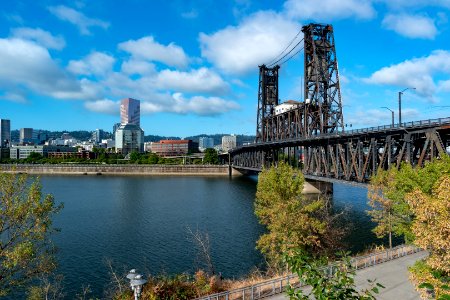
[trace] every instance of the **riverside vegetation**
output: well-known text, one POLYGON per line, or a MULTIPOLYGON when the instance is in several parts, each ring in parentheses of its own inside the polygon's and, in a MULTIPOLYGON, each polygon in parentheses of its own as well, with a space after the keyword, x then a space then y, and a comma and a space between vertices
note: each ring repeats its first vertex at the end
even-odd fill
MULTIPOLYGON (((260 173, 255 204, 255 212, 262 224, 266 226, 267 232, 257 241, 257 247, 265 255, 268 266, 268 276, 289 271, 296 273, 313 287, 311 294, 304 295, 302 291, 293 289, 289 291, 291 299, 306 299, 313 294, 318 299, 342 298, 351 299, 373 299, 381 286, 374 282, 369 282, 369 288, 364 291, 356 291, 354 283, 354 273, 348 266, 346 254, 341 257, 341 266, 333 276, 328 277, 321 273, 321 266, 336 258, 335 251, 343 248, 339 241, 346 231, 339 224, 340 214, 333 213, 325 199, 306 199, 300 194, 304 179, 301 173, 281 161, 278 166, 264 170, 260 173)), ((375 231, 380 237, 388 234, 402 236, 408 242, 430 250, 429 258, 411 267, 412 279, 425 291, 424 295, 449 300, 449 240, 450 158, 445 157, 428 164, 423 168, 413 168, 407 165, 378 173, 372 180, 368 195, 372 209, 369 213, 377 224, 375 231)), ((222 279, 212 266, 212 261, 208 260, 209 250, 207 234, 198 232, 193 235, 205 263, 205 269, 196 271, 195 275, 152 276, 144 287, 142 299, 189 299, 249 284, 267 277, 258 272, 247 280, 236 282, 222 279)), ((12 263, 3 263, 6 270, 22 262, 18 256, 36 258, 35 253, 45 254, 45 261, 51 261, 51 250, 44 247, 32 253, 29 245, 36 241, 36 245, 47 246, 46 239, 51 232, 51 216, 59 210, 51 196, 42 199, 38 183, 34 184, 27 190, 24 175, 1 174, 3 180, 9 183, 9 189, 1 189, 2 213, 7 202, 2 199, 18 194, 24 203, 19 211, 40 226, 37 235, 24 235, 23 240, 28 242, 27 246, 19 247, 16 253, 1 255, 4 261, 10 259, 12 263), (39 218, 33 219, 33 214, 38 214, 39 218)), ((54 265, 35 273, 19 272, 12 283, 17 286, 32 285, 28 293, 29 299, 58 299, 61 295, 58 277, 50 275, 54 265)), ((108 294, 109 299, 132 299, 128 283, 111 268, 112 287, 108 294)), ((88 286, 78 295, 80 299, 89 298, 88 286)), ((0 284, 5 287, 12 284, 1 277, 0 284)), ((6 295, 10 290, 5 289, 1 291, 6 295)), ((18 220, 24 220, 22 215, 18 220)))

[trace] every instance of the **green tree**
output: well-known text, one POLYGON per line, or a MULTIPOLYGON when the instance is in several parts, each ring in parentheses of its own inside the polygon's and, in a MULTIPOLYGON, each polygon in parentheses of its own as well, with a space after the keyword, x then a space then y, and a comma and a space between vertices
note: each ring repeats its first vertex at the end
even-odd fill
POLYGON ((55 267, 55 263, 53 259, 53 248, 49 239, 49 235, 56 230, 52 226, 52 217, 61 209, 63 205, 56 205, 53 196, 49 195, 42 197, 41 186, 38 179, 31 179, 24 175, 0 173, 0 290, 0 296, 8 295, 13 289, 22 287, 26 284, 43 275, 51 273, 55 267))
POLYGON ((380 284, 369 280, 371 288, 360 292, 356 288, 355 279, 355 272, 350 263, 349 257, 344 253, 340 262, 332 266, 327 266, 327 259, 324 257, 317 259, 312 258, 308 253, 300 249, 295 249, 291 255, 286 255, 285 258, 287 264, 292 272, 297 274, 301 282, 312 287, 309 293, 300 288, 291 287, 286 291, 291 299, 299 299, 306 300, 314 298, 318 300, 335 299, 375 299, 374 294, 378 293, 380 287, 385 288, 380 284))
POLYGON ((37 152, 31 152, 27 158, 26 157, 26 162, 29 163, 36 163, 42 160, 43 158, 42 154, 41 154, 37 152))
POLYGON ((207 148, 204 153, 205 153, 204 160, 202 161, 206 164, 219 164, 219 160, 217 151, 215 149, 211 148, 207 148))
POLYGON ((320 199, 318 200, 307 200, 302 194, 304 182, 304 178, 302 174, 284 162, 279 162, 278 166, 265 169, 259 174, 257 188, 255 206, 255 211, 260 223, 266 226, 268 232, 261 236, 257 242, 257 247, 266 257, 270 265, 276 268, 282 266, 282 262, 283 254, 297 248, 306 249, 315 252, 324 250, 322 239, 327 230, 327 224, 319 217, 324 208, 324 201, 320 199))
POLYGON ((368 189, 369 206, 373 209, 367 212, 378 225, 373 229, 377 236, 382 237, 388 235, 403 236, 407 243, 414 241, 414 234, 411 229, 414 218, 414 214, 405 198, 407 194, 417 189, 427 195, 431 195, 433 187, 441 176, 446 175, 450 175, 450 156, 444 156, 440 159, 428 163, 422 168, 414 168, 407 164, 402 164, 399 170, 392 168, 386 171, 382 170, 372 177, 368 189))

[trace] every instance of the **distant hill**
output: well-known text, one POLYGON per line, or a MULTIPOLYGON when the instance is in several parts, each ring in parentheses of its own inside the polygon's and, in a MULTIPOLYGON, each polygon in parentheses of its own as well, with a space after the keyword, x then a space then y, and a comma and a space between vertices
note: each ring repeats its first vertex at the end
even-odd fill
MULTIPOLYGON (((86 141, 92 138, 92 131, 79 130, 75 131, 53 131, 34 129, 36 130, 42 133, 43 133, 47 134, 49 139, 54 139, 59 138, 65 133, 67 133, 72 137, 78 140, 82 141, 86 141)), ((11 130, 11 138, 12 142, 19 142, 20 140, 20 131, 18 130, 11 130)), ((105 139, 112 138, 112 134, 109 132, 104 131, 105 136, 103 138, 105 139)))

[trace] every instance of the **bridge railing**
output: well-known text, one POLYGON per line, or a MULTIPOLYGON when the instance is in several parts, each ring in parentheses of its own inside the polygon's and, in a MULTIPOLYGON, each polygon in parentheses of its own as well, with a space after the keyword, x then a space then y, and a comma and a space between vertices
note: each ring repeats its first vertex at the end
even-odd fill
MULTIPOLYGON (((255 299, 259 299, 285 292, 289 286, 303 287, 305 284, 301 282, 296 274, 291 274, 289 275, 265 281, 260 283, 245 287, 205 296, 195 299, 198 300, 234 300, 255 299)), ((357 270, 373 266, 398 258, 422 251, 422 249, 412 245, 401 245, 390 249, 389 249, 371 254, 357 257, 351 259, 350 262, 353 268, 357 270)), ((336 269, 339 268, 339 263, 333 263, 323 268, 326 274, 334 274, 336 269)))

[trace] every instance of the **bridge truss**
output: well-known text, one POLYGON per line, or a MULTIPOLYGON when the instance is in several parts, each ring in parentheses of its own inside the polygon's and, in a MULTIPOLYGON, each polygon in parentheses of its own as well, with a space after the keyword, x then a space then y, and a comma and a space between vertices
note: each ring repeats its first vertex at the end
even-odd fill
POLYGON ((260 171, 264 167, 268 167, 282 160, 290 162, 294 166, 301 168, 306 176, 317 178, 361 182, 367 182, 377 170, 400 166, 403 161, 414 166, 422 166, 424 162, 445 154, 450 146, 450 118, 433 120, 420 121, 348 131, 344 131, 344 126, 338 69, 333 30, 332 25, 310 24, 302 27, 304 46, 304 102, 298 102, 290 110, 280 113, 275 113, 275 108, 279 103, 278 75, 279 65, 260 66, 256 139, 254 144, 232 149, 229 153, 230 164, 233 168, 243 171, 260 171))
POLYGON ((414 166, 422 166, 424 162, 438 157, 446 153, 446 148, 450 146, 450 118, 412 122, 399 126, 384 126, 354 130, 343 133, 335 133, 318 135, 312 138, 306 137, 282 139, 275 141, 248 145, 233 149, 230 153, 232 166, 238 170, 258 172, 264 167, 269 167, 281 160, 286 161, 297 167, 302 168, 304 174, 311 177, 320 177, 327 179, 350 181, 365 183, 380 169, 387 169, 393 167, 399 167, 403 161, 414 166))

